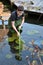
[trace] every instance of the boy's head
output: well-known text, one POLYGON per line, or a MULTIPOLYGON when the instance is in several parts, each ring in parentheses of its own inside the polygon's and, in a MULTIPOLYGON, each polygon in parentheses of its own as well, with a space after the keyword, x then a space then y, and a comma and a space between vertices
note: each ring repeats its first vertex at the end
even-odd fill
POLYGON ((20 15, 22 15, 24 11, 24 7, 22 6, 18 6, 17 10, 17 14, 20 15))

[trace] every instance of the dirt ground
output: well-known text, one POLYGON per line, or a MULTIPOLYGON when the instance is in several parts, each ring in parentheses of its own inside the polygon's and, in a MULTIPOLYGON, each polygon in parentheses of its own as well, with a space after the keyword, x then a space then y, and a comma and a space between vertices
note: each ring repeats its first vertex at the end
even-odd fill
POLYGON ((7 35, 7 34, 9 30, 7 29, 3 30, 5 29, 0 29, 0 43, 2 41, 5 35, 7 35))

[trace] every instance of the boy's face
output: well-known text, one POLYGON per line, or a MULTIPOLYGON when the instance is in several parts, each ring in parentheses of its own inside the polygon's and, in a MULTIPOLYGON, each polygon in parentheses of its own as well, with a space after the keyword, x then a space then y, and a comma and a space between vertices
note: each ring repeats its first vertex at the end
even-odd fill
POLYGON ((23 14, 23 11, 18 11, 17 9, 17 13, 19 16, 23 14))

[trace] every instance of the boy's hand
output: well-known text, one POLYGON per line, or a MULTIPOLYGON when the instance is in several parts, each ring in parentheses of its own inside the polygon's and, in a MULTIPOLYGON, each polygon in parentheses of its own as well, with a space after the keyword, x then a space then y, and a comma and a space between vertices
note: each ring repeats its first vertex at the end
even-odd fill
POLYGON ((17 35, 20 36, 20 34, 21 33, 17 32, 17 35))
POLYGON ((19 26, 19 31, 21 28, 21 26, 19 26))

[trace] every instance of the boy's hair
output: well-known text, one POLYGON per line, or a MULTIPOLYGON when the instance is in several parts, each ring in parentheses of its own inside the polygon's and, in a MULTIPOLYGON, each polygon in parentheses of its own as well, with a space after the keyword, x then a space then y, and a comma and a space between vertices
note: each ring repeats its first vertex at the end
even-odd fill
POLYGON ((23 6, 19 6, 17 7, 18 11, 24 11, 24 7, 23 6))

